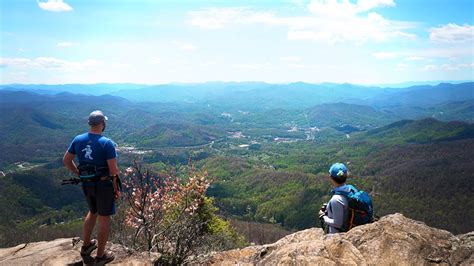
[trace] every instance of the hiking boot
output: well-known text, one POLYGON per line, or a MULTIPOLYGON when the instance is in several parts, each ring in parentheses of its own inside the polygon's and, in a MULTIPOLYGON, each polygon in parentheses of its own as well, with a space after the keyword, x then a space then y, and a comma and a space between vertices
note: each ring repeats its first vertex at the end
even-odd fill
POLYGON ((95 265, 103 265, 108 263, 114 260, 115 259, 114 255, 110 252, 104 252, 104 255, 100 257, 96 257, 95 260, 95 265))
POLYGON ((97 240, 93 239, 94 240, 91 240, 90 244, 86 246, 82 246, 81 249, 81 253, 80 251, 81 256, 90 256, 90 255, 97 247, 97 240))

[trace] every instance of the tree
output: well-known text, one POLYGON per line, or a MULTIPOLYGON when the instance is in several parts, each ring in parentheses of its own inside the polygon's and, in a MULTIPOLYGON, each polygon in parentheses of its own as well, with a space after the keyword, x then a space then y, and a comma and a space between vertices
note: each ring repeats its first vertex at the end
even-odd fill
POLYGON ((122 236, 122 244, 128 240, 133 249, 159 252, 161 256, 161 263, 181 264, 190 256, 203 251, 218 250, 237 247, 244 244, 242 238, 235 233, 228 223, 216 215, 217 209, 212 204, 212 199, 205 196, 210 183, 205 172, 197 171, 191 166, 189 172, 185 177, 180 179, 171 175, 155 174, 135 163, 127 169, 124 181, 126 205, 124 219, 124 224, 128 227, 131 234, 122 236))

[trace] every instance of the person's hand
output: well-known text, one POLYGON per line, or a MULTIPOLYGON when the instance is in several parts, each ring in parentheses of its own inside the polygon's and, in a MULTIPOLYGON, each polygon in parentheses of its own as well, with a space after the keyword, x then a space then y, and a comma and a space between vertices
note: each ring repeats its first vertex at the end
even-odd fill
POLYGON ((322 205, 320 209, 321 211, 325 212, 327 209, 327 205, 329 204, 326 203, 322 204, 322 205))
POLYGON ((117 200, 121 197, 121 193, 120 190, 116 189, 118 190, 115 190, 114 195, 115 200, 117 200))
POLYGON ((119 199, 121 195, 121 192, 119 187, 118 186, 118 180, 117 182, 118 176, 115 176, 113 177, 112 178, 114 190, 114 196, 115 200, 119 199))
POLYGON ((321 210, 320 210, 318 214, 318 218, 321 219, 325 214, 325 212, 321 210))

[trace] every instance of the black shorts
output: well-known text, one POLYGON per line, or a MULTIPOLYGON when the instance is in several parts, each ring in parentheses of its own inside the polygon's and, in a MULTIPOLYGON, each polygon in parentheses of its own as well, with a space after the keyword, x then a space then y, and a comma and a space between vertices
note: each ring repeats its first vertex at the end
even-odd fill
POLYGON ((115 214, 115 205, 114 190, 112 180, 99 180, 95 182, 84 182, 82 185, 83 190, 90 212, 94 214, 98 213, 98 215, 103 216, 109 216, 115 214))

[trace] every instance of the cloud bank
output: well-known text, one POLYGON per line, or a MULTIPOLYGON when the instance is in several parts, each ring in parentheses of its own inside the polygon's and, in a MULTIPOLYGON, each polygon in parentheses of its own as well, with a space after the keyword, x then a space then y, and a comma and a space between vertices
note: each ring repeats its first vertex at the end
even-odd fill
POLYGON ((46 2, 38 1, 37 2, 39 7, 44 10, 54 12, 63 12, 72 11, 73 9, 70 5, 66 3, 62 0, 47 0, 46 2))

